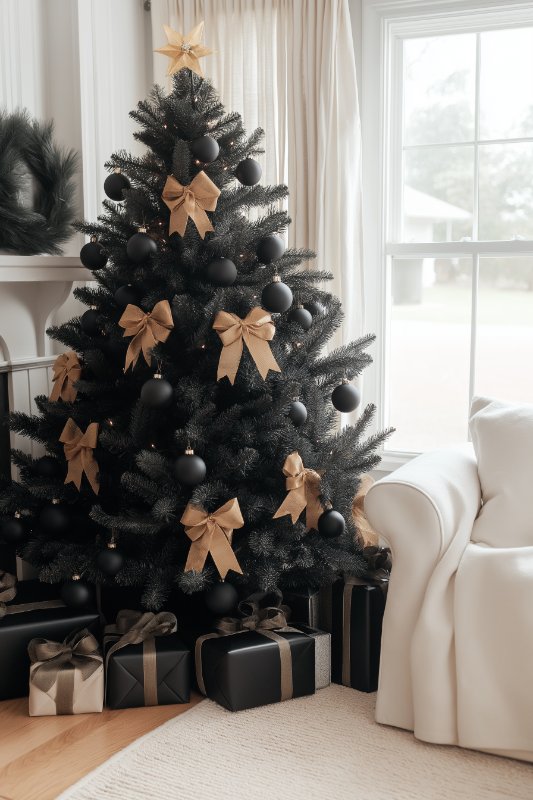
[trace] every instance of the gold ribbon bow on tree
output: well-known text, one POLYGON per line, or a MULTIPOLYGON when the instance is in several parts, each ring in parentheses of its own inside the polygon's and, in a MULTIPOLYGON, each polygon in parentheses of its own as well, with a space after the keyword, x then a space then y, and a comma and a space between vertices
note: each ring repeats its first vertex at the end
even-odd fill
POLYGON ((275 334, 275 327, 272 321, 270 313, 259 307, 254 307, 243 320, 235 314, 223 311, 218 312, 212 328, 217 331, 223 345, 217 372, 217 381, 227 376, 231 384, 234 384, 243 351, 243 342, 245 343, 263 379, 267 377, 269 371, 282 372, 273 355, 269 345, 275 334))
POLYGON ((173 176, 168 177, 163 190, 162 199, 171 212, 169 230, 169 236, 176 232, 181 236, 184 236, 189 218, 193 221, 202 239, 204 239, 207 232, 215 231, 205 211, 215 211, 220 191, 203 170, 197 174, 189 185, 183 185, 173 176))
POLYGON ((221 578, 224 579, 230 569, 241 574, 242 570, 233 551, 231 544, 233 530, 243 527, 244 523, 237 497, 227 502, 214 512, 210 514, 202 508, 189 503, 186 508, 180 521, 184 525, 186 533, 192 542, 188 555, 184 571, 191 571, 202 572, 207 557, 210 553, 221 578))
POLYGON ((306 525, 308 529, 317 529, 319 517, 324 509, 319 499, 320 491, 320 476, 316 471, 304 467, 301 457, 296 450, 286 458, 283 467, 283 472, 286 477, 286 487, 288 494, 274 515, 274 519, 287 515, 291 516, 293 524, 297 521, 302 511, 306 509, 306 525))
POLYGON ((6 604, 15 598, 17 591, 16 587, 17 581, 15 576, 0 569, 0 620, 7 614, 7 608, 6 604))
POLYGON ((146 363, 150 366, 151 352, 158 342, 165 342, 174 326, 170 306, 168 300, 162 300, 157 303, 151 312, 146 313, 136 305, 128 304, 118 324, 125 329, 123 337, 134 337, 130 343, 126 355, 124 371, 125 373, 131 365, 135 366, 142 351, 146 363))
POLYGON ((73 351, 69 351, 58 356, 53 365, 53 388, 49 399, 56 402, 60 399, 66 402, 74 402, 77 395, 77 390, 74 385, 81 378, 81 366, 77 354, 73 351))
POLYGON ((90 423, 84 434, 73 419, 69 417, 59 440, 64 446, 64 451, 68 464, 68 471, 64 483, 73 482, 80 492, 82 477, 84 472, 95 494, 99 493, 98 465, 94 457, 93 451, 97 445, 99 427, 98 423, 90 423))

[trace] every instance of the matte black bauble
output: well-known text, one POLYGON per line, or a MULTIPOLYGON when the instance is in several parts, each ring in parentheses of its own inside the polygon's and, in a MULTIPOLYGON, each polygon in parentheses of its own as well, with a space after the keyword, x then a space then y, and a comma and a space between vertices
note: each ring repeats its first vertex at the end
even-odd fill
POLYGON ((130 188, 130 183, 127 177, 119 171, 115 171, 106 178, 104 184, 104 190, 107 196, 112 200, 118 202, 122 201, 124 197, 123 191, 130 188))
POLYGON ((171 403, 173 396, 173 389, 172 385, 158 374, 144 383, 141 390, 141 399, 144 405, 150 408, 165 408, 171 403))
POLYGON ((36 463, 36 471, 41 477, 49 479, 59 477, 61 470, 59 462, 53 457, 47 455, 40 457, 36 463))
POLYGON ((263 238, 259 243, 257 251, 258 258, 261 262, 266 264, 278 259, 283 255, 285 248, 283 241, 277 234, 272 234, 263 238))
POLYGON ((345 521, 342 515, 333 509, 328 509, 321 514, 318 520, 318 530, 321 535, 328 538, 334 538, 343 534, 345 529, 345 521))
POLYGON ((119 307, 124 308, 130 304, 135 305, 139 305, 139 294, 135 288, 129 284, 120 287, 115 291, 114 296, 115 301, 119 307))
POLYGON ((157 245, 154 239, 153 239, 146 233, 144 229, 139 229, 139 231, 131 236, 128 241, 126 249, 128 258, 135 263, 141 263, 157 252, 157 245))
POLYGON ((252 186, 258 183, 262 175, 261 165, 254 159, 250 158, 246 158, 239 163, 236 168, 235 173, 236 178, 238 179, 240 183, 246 186, 252 186))
POLYGON ((227 258, 216 258, 209 263, 207 267, 207 276, 209 281, 219 286, 230 286, 235 282, 237 275, 237 269, 233 261, 227 258))
POLYGON ((291 289, 278 278, 264 288, 262 294, 262 306, 272 313, 280 313, 288 310, 292 304, 293 296, 291 289))
POLYGON ((96 240, 92 240, 82 247, 80 253, 80 260, 85 267, 92 270, 103 268, 107 262, 107 256, 101 245, 96 240))
POLYGON ((176 479, 182 484, 188 486, 195 486, 201 483, 204 479, 207 471, 205 463, 202 458, 197 455, 196 456, 192 450, 188 450, 176 460, 174 467, 176 479))
POLYGON ((305 309, 310 312, 312 316, 319 316, 324 314, 325 310, 324 306, 320 302, 316 300, 311 300, 303 304, 305 309))
POLYGON ((331 399, 334 406, 337 410, 343 413, 348 413, 354 411, 360 403, 361 399, 361 394, 358 388, 352 384, 347 382, 344 382, 333 390, 331 399))
POLYGON ((89 309, 81 316, 81 327, 85 334, 92 336, 97 336, 101 334, 101 321, 99 313, 94 309, 89 309))
POLYGON ((92 598, 92 592, 87 583, 77 576, 72 579, 64 583, 61 588, 61 598, 67 607, 72 608, 85 608, 91 604, 92 598))
POLYGON ((109 547, 105 550, 100 551, 96 558, 96 564, 99 570, 109 577, 113 577, 122 569, 124 561, 122 554, 114 547, 109 547))
POLYGON ((299 426, 305 423, 307 419, 307 410, 305 405, 300 401, 293 401, 289 409, 289 416, 293 423, 297 426, 299 426))
POLYGON ((39 523, 43 532, 51 536, 61 536, 67 533, 70 527, 70 516, 66 507, 60 504, 51 504, 44 507, 41 511, 39 517, 39 523))
POLYGON ((311 327, 313 322, 311 313, 306 309, 302 306, 297 306, 293 308, 289 316, 290 320, 299 324, 304 331, 308 331, 311 327))
POLYGON ((191 152, 196 159, 205 164, 210 163, 217 159, 219 152, 219 146, 216 140, 212 137, 208 135, 205 135, 196 139, 191 142, 191 152))
POLYGON ((0 539, 2 539, 8 544, 17 545, 23 542, 26 536, 26 532, 23 520, 19 517, 12 518, 4 518, 0 525, 0 539))
POLYGON ((213 586, 206 592, 205 601, 208 610, 215 615, 226 615, 236 608, 238 600, 238 593, 233 585, 225 581, 221 581, 213 586))

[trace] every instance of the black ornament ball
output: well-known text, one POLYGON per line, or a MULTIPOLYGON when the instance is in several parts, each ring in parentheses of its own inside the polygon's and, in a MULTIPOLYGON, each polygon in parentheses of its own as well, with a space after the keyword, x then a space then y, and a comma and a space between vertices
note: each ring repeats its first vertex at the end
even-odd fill
POLYGON ((70 525, 70 518, 69 513, 66 507, 60 504, 51 504, 44 507, 41 511, 39 517, 40 526, 44 533, 53 536, 62 536, 68 532, 70 525))
POLYGON ((124 561, 122 554, 114 547, 109 547, 105 550, 99 552, 96 558, 96 563, 99 570, 109 577, 113 577, 122 569, 124 561))
POLYGON ((13 518, 6 518, 2 520, 0 527, 0 539, 2 539, 8 544, 17 545, 24 541, 26 536, 26 532, 23 520, 19 517, 15 517, 13 518))
POLYGON ((305 405, 300 401, 293 401, 289 409, 289 416, 293 423, 297 426, 299 426, 305 423, 307 419, 307 410, 305 405))
POLYGON ((308 331, 311 327, 313 322, 311 313, 306 309, 302 306, 296 306, 291 312, 289 318, 292 321, 299 324, 304 331, 308 331))
POLYGON ((324 314, 325 310, 324 306, 320 302, 316 300, 311 300, 303 304, 305 309, 310 312, 312 316, 319 316, 324 314))
POLYGON ((360 403, 361 399, 361 393, 357 387, 347 382, 343 383, 334 389, 332 393, 332 403, 337 410, 343 413, 348 413, 356 409, 360 403))
POLYGON ((212 137, 208 135, 205 135, 196 139, 191 142, 191 151, 194 157, 201 162, 206 164, 215 161, 219 154, 219 146, 216 140, 212 137))
POLYGON ((207 471, 205 463, 202 458, 197 455, 192 450, 188 450, 176 460, 174 467, 176 479, 185 486, 195 486, 201 483, 204 479, 207 471))
POLYGON ((236 168, 235 173, 236 178, 238 179, 240 183, 246 186, 252 186, 258 183, 262 175, 261 165, 254 159, 250 158, 246 158, 239 163, 236 168))
POLYGON ((115 301, 119 307, 124 308, 130 304, 135 305, 139 305, 139 295, 136 289, 129 284, 120 287, 115 291, 114 296, 115 301))
POLYGON ((81 316, 81 327, 85 334, 92 336, 97 336, 101 334, 101 322, 99 313, 94 309, 89 309, 81 316))
POLYGON ((318 520, 318 530, 321 535, 328 538, 334 538, 343 534, 345 529, 345 521, 342 515, 338 512, 332 509, 328 509, 321 514, 318 520))
POLYGON ((90 605, 92 600, 92 593, 90 588, 87 583, 78 576, 73 576, 73 578, 62 585, 61 590, 61 598, 67 607, 72 608, 84 608, 90 605))
POLYGON ((61 472, 60 464, 56 459, 50 456, 41 456, 36 463, 36 471, 41 477, 49 479, 58 477, 61 472))
POLYGON ((124 199, 123 191, 130 188, 130 183, 127 177, 119 171, 115 171, 106 178, 104 184, 104 190, 106 194, 111 200, 119 202, 124 199))
POLYGON ((207 267, 207 276, 209 281, 214 284, 220 286, 230 286, 235 282, 237 275, 237 269, 233 261, 227 258, 216 258, 209 263, 207 267))
POLYGON ((144 405, 150 408, 158 409, 167 407, 171 403, 173 396, 173 390, 172 385, 158 374, 144 383, 141 390, 141 399, 144 405))
POLYGON ((205 601, 208 610, 215 615, 224 615, 230 613, 237 606, 238 598, 238 593, 233 585, 225 581, 221 581, 213 586, 206 592, 205 601))
POLYGON ((275 313, 280 313, 288 310, 292 304, 293 296, 291 289, 278 278, 264 288, 262 294, 262 305, 269 311, 275 313))
POLYGON ((101 245, 93 238, 91 241, 83 246, 80 252, 80 260, 85 267, 92 270, 103 268, 107 262, 107 256, 101 245))
POLYGON ((138 232, 132 235, 128 240, 126 249, 128 258, 135 263, 141 263, 157 252, 157 245, 154 239, 149 236, 144 229, 140 228, 138 232))
POLYGON ((283 241, 277 234, 272 234, 263 238, 259 243, 257 251, 257 254, 260 261, 266 264, 278 259, 283 255, 285 248, 283 241))

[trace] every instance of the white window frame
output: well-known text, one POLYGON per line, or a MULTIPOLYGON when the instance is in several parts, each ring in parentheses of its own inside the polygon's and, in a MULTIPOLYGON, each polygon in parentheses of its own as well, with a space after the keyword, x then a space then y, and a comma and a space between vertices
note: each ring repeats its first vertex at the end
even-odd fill
MULTIPOLYGON (((411 37, 470 32, 533 25, 533 3, 496 0, 363 0, 362 102, 361 107, 363 154, 363 245, 365 280, 365 328, 377 333, 377 342, 373 352, 374 366, 365 373, 365 399, 377 405, 376 426, 381 429, 386 423, 385 412, 387 406, 386 383, 388 331, 387 300, 389 296, 390 264, 393 256, 446 257, 470 256, 472 260, 472 310, 470 354, 470 397, 474 388, 474 360, 476 344, 476 319, 479 260, 482 256, 533 255, 533 240, 471 241, 405 244, 400 241, 401 227, 402 99, 401 84, 403 72, 402 55, 402 39, 411 37)), ((380 470, 389 471, 412 459, 417 453, 385 450, 380 470)))

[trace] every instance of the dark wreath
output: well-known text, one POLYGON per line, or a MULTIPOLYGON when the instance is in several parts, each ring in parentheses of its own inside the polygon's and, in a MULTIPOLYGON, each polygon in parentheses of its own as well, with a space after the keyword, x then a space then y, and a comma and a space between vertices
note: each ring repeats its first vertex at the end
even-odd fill
POLYGON ((43 123, 31 119, 27 111, 18 111, 10 114, 0 110, 0 250, 14 251, 19 254, 61 253, 60 245, 74 233, 71 224, 75 215, 73 199, 75 184, 73 178, 77 163, 77 155, 73 150, 65 151, 53 143, 53 122, 43 123))

